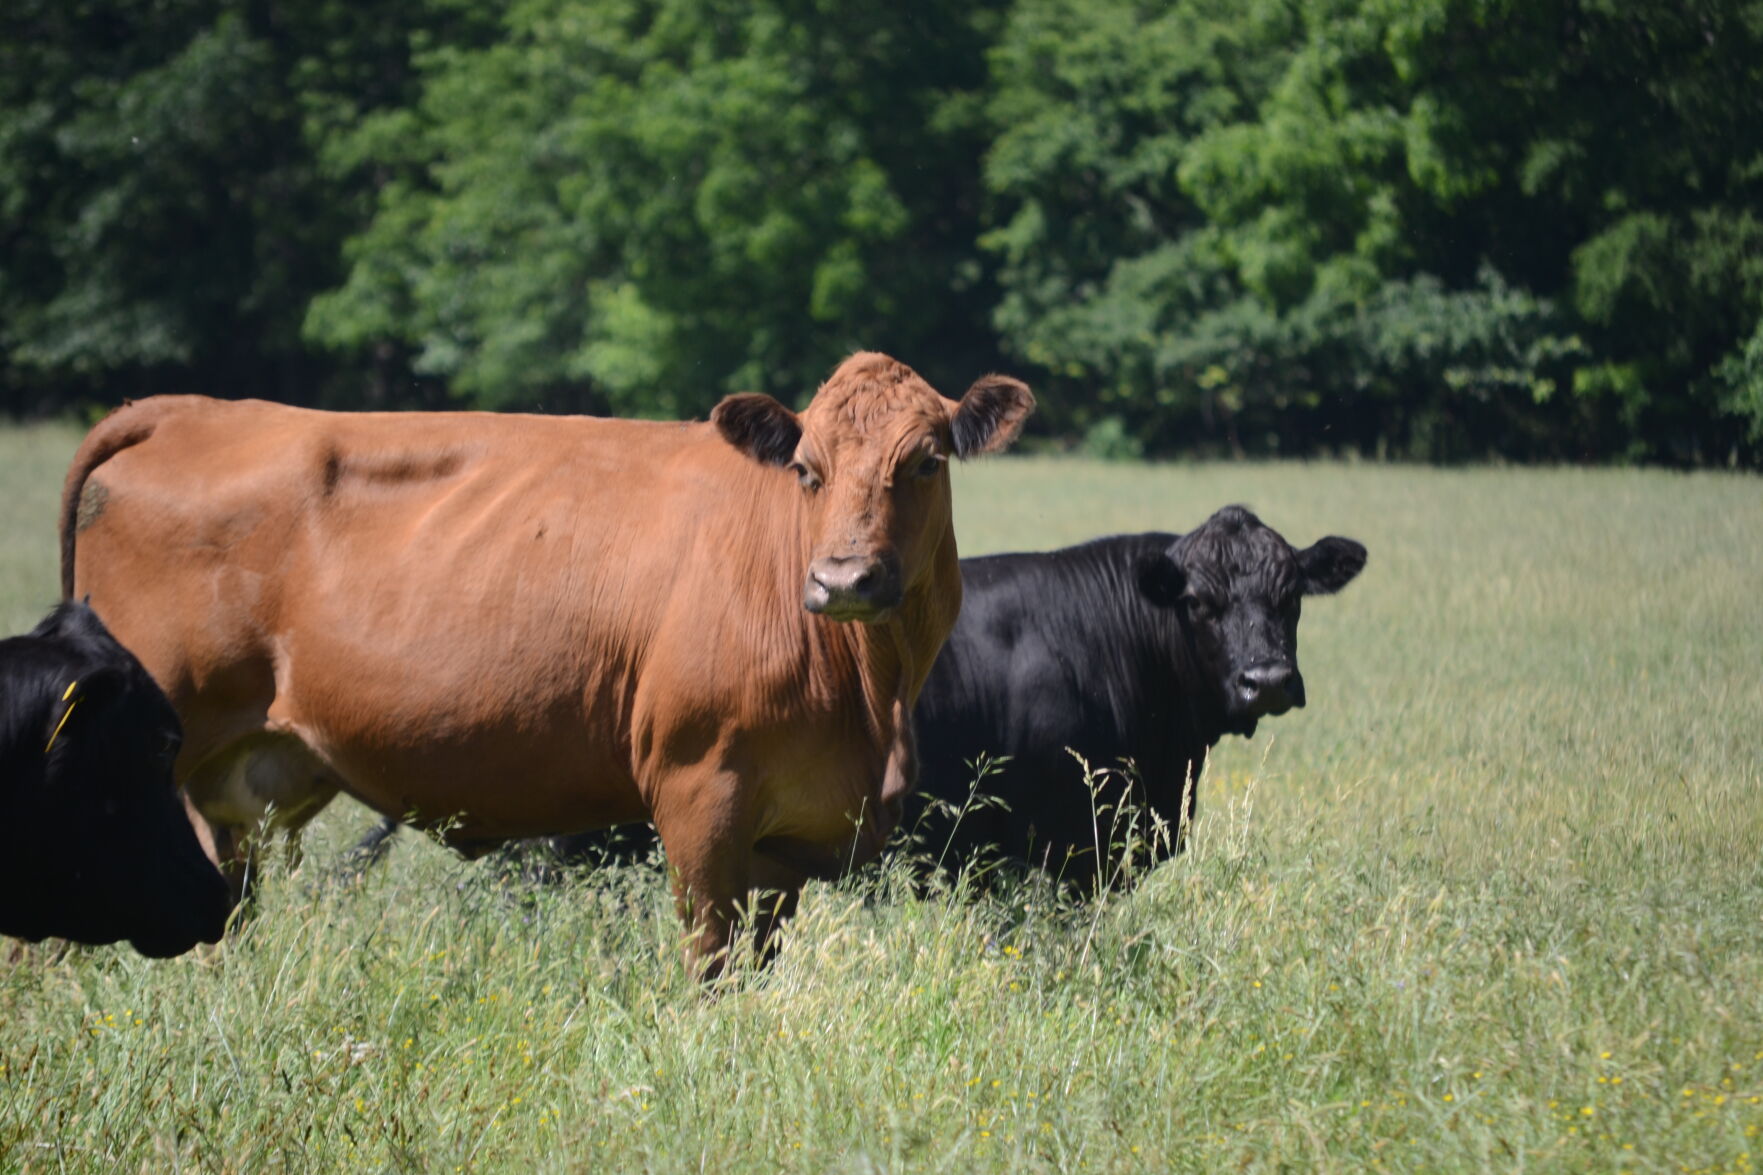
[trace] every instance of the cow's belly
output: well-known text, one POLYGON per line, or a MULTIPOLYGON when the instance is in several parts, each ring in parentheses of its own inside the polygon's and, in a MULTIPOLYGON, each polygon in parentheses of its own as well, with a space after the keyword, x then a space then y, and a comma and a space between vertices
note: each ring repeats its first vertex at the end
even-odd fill
POLYGON ((335 772, 345 790, 385 814, 453 828, 461 840, 563 834, 646 817, 634 780, 614 701, 609 696, 596 704, 573 677, 533 680, 531 665, 510 664, 507 655, 424 657, 418 650, 364 657, 318 656, 294 652, 280 665, 277 696, 268 713, 268 725, 295 735, 335 772), (404 666, 428 666, 427 676, 404 666))
POLYGON ((330 614, 311 594, 304 600, 314 615, 297 618, 277 637, 215 609, 169 608, 159 591, 121 592, 94 574, 94 602, 173 697, 186 731, 180 777, 258 778, 243 769, 265 733, 294 736, 334 779, 318 778, 287 758, 273 795, 225 790, 225 811, 205 812, 228 823, 251 825, 269 805, 288 811, 292 788, 324 794, 338 786, 386 815, 452 825, 461 840, 563 834, 647 817, 632 778, 628 745, 620 735, 614 684, 583 671, 580 645, 563 658, 557 635, 517 631, 473 639, 450 621, 375 634, 330 614))
POLYGON ((607 756, 523 740, 513 743, 489 737, 466 741, 439 741, 426 746, 384 747, 315 739, 309 741, 355 797, 384 814, 440 829, 450 841, 486 841, 570 833, 646 819, 648 812, 627 770, 607 756))
POLYGON ((632 777, 626 704, 633 675, 624 615, 598 615, 554 555, 509 547, 510 535, 485 533, 414 558, 415 546, 393 546, 375 559, 356 536, 314 546, 297 578, 304 589, 278 600, 269 645, 276 683, 268 723, 296 734, 334 769, 346 791, 388 815, 452 824, 461 840, 544 835, 584 830, 646 816, 632 777))

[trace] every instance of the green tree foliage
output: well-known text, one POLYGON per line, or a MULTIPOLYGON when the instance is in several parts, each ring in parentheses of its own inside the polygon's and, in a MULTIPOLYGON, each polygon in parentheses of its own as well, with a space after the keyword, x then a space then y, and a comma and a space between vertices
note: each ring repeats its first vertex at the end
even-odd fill
POLYGON ((802 396, 843 352, 867 345, 899 352, 948 389, 1000 359, 1037 381, 1040 430, 1115 456, 1198 448, 1262 452, 1357 451, 1436 459, 1485 457, 1763 462, 1763 0, 995 0, 960 6, 928 0, 853 7, 828 0, 397 0, 369 7, 336 0, 17 0, 0 8, 0 408, 22 413, 158 390, 200 390, 359 406, 461 402, 670 416, 698 414, 729 389, 802 396))
POLYGON ((998 324, 1010 346, 1061 381, 1050 403, 1075 430, 1117 417, 1156 447, 1209 436, 1258 450, 1345 444, 1427 457, 1624 455, 1679 460, 1716 460, 1763 435, 1757 217, 1763 181, 1763 4, 1574 0, 1537 4, 1484 0, 1305 0, 1252 3, 1020 0, 995 50, 992 113, 1000 131, 986 174, 1004 212, 988 240, 1004 262, 998 324))
POLYGON ((353 349, 390 336, 414 348, 417 367, 486 405, 581 403, 630 415, 703 413, 722 393, 740 388, 803 396, 844 352, 864 346, 892 349, 953 382, 991 356, 987 292, 977 250, 983 123, 976 94, 985 81, 984 7, 915 2, 853 7, 830 0, 740 3, 717 0, 523 0, 511 8, 499 43, 478 51, 440 51, 421 59, 426 84, 419 104, 366 120, 332 155, 399 159, 400 178, 382 188, 374 223, 349 244, 350 279, 314 304, 308 325, 316 340, 353 349))
POLYGON ((309 143, 352 123, 363 110, 407 100, 410 41, 476 25, 445 0, 360 6, 337 0, 275 6, 243 0, 9 0, 0 17, 0 406, 29 411, 89 397, 112 404, 123 395, 192 390, 310 401, 334 363, 312 352, 299 335, 307 300, 342 277, 337 244, 359 217, 372 178, 322 173, 309 143))

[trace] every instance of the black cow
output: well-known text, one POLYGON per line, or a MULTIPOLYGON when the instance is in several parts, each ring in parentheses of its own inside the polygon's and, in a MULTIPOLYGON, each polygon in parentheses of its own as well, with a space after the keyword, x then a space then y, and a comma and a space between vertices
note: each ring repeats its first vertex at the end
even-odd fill
POLYGON ((0 933, 31 940, 54 936, 94 945, 127 939, 143 956, 170 957, 221 937, 229 910, 227 883, 204 855, 175 786, 172 767, 181 743, 181 724, 167 699, 134 656, 114 640, 95 614, 81 603, 63 603, 29 634, 0 641, 0 933))
POLYGON ((1186 535, 1150 534, 1111 537, 1044 554, 1012 554, 963 560, 963 610, 916 706, 919 830, 925 849, 949 862, 972 860, 994 850, 1082 883, 1120 878, 1123 838, 1136 838, 1155 860, 1179 847, 1179 831, 1193 815, 1195 786, 1210 749, 1224 734, 1253 735, 1259 720, 1305 704, 1305 686, 1297 665, 1297 633, 1302 597, 1341 590, 1365 565, 1363 545, 1331 536, 1300 552, 1245 508, 1231 505, 1186 535), (999 761, 976 785, 974 765, 983 757, 999 761), (1099 772, 1086 783, 1074 753, 1099 772), (1141 818, 1135 830, 1121 820, 1135 810, 1141 818))
MULTIPOLYGON (((920 776, 904 822, 928 853, 949 866, 998 856, 1031 862, 1080 885, 1123 881, 1127 846, 1142 847, 1141 864, 1160 859, 1179 847, 1180 829, 1194 814, 1194 790, 1210 749, 1225 734, 1253 735, 1260 720, 1306 704, 1295 639, 1303 596, 1338 592, 1363 569, 1367 551, 1354 540, 1331 536, 1300 552, 1242 506, 1229 506, 1190 533, 1116 536, 1049 553, 1011 554, 961 560, 964 594, 960 616, 916 704, 915 727, 920 776), (1074 754, 1094 769, 1088 781, 1074 754), (992 762, 976 782, 976 763, 992 762)), ((653 849, 653 836, 637 827, 549 839, 550 851, 563 857, 636 859, 653 849)), ((358 851, 375 857, 396 824, 388 822, 364 839, 358 851)))

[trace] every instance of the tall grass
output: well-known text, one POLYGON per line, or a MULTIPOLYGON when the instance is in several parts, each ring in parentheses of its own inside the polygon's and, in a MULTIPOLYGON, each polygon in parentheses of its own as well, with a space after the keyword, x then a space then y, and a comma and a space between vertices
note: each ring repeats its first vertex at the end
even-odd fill
MULTIPOLYGON (((810 889, 775 966, 705 998, 686 977, 666 886, 653 869, 613 868, 541 889, 510 882, 409 836, 359 885, 332 883, 330 865, 364 820, 344 802, 318 821, 300 870, 271 869, 257 914, 218 950, 156 964, 117 950, 34 950, 0 980, 0 1167, 16 1170, 798 1170, 1752 1170, 1763 1117, 1763 481, 1625 471, 1446 471, 1346 465, 1114 466, 1036 459, 982 464, 957 476, 963 552, 1045 547, 1117 530, 1185 528, 1228 501, 1247 501, 1297 543, 1340 532, 1367 543, 1371 565, 1339 598, 1309 601, 1300 637, 1311 705, 1222 745, 1204 782, 1189 851, 1126 894, 1074 905, 1032 883, 1006 882, 984 893, 918 895, 895 870, 810 889)), ((53 488, 73 435, 43 430, 0 435, 0 608, 21 628, 53 594, 53 488)))
POLYGON ((56 529, 62 479, 82 432, 66 425, 41 424, 21 427, 0 427, 0 635, 10 635, 28 629, 60 598, 56 529))

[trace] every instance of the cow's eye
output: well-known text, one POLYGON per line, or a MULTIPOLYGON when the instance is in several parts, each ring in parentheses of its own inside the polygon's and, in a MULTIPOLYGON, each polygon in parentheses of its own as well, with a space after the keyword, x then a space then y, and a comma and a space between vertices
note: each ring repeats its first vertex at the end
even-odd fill
POLYGON ((935 455, 929 455, 922 460, 913 472, 913 476, 922 479, 929 479, 934 477, 944 468, 946 461, 943 457, 935 455))
POLYGON ((819 490, 822 485, 821 478, 801 462, 792 462, 789 468, 797 477, 800 485, 811 492, 819 490))

